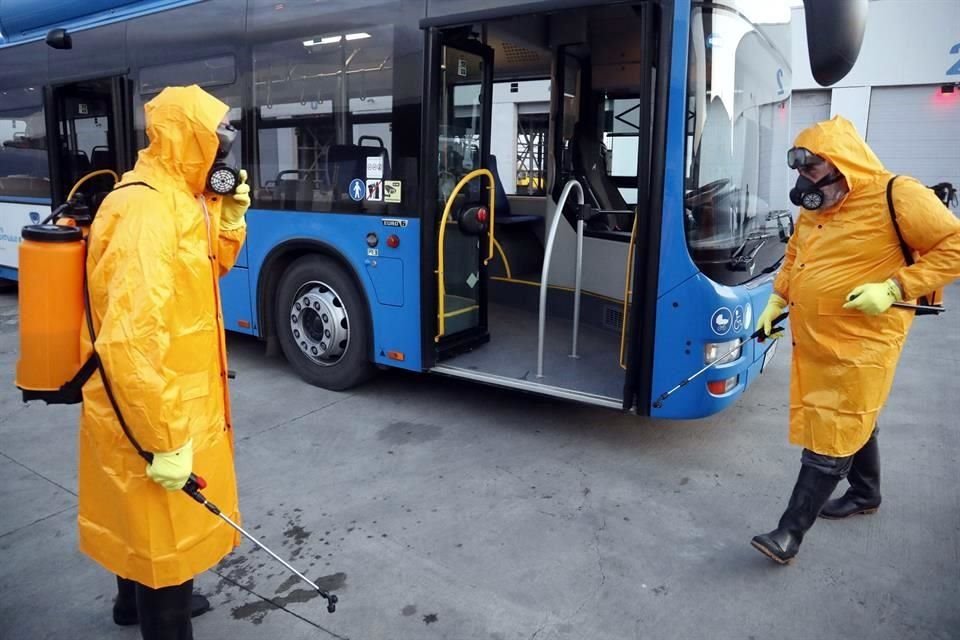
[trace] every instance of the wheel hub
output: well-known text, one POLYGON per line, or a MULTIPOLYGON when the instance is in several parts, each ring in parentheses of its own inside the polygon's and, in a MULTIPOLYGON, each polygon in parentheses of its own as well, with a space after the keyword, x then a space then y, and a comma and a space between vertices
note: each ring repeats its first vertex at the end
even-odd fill
POLYGON ((312 282, 301 287, 291 306, 289 319, 292 335, 298 346, 305 355, 320 365, 329 366, 337 363, 346 351, 349 341, 349 319, 340 297, 331 287, 319 282, 312 282))

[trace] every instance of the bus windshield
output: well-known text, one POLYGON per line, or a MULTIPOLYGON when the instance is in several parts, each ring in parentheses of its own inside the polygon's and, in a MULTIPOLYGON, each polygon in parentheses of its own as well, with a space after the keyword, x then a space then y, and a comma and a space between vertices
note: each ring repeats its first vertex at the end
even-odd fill
MULTIPOLYGON (((775 268, 782 258, 791 225, 791 215, 788 208, 788 169, 779 156, 789 145, 790 66, 779 51, 789 45, 789 22, 757 25, 737 10, 714 4, 695 5, 692 12, 687 94, 688 98, 685 175, 685 228, 690 254, 699 268, 714 281, 728 285, 738 285, 775 268)), ((767 20, 789 20, 789 7, 784 15, 771 13, 767 20)))

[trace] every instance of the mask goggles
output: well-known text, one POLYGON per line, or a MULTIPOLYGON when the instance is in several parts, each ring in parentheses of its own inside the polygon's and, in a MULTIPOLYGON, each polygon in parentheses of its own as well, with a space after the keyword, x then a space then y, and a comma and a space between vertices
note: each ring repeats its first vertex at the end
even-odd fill
POLYGON ((793 147, 787 151, 787 164, 790 169, 795 170, 825 162, 824 159, 805 148, 799 147, 793 147))

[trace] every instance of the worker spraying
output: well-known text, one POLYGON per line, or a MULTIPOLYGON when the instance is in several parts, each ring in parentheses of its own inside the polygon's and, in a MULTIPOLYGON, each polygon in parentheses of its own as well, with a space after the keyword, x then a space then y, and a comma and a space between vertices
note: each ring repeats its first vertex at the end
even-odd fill
POLYGON ((915 314, 938 309, 937 290, 960 276, 960 221, 945 208, 934 193, 912 178, 892 176, 847 120, 837 117, 801 131, 788 155, 788 165, 800 174, 789 197, 802 209, 767 306, 758 319, 757 327, 769 336, 778 317, 788 310, 793 344, 790 397, 790 443, 803 447, 800 473, 786 509, 774 531, 753 537, 752 546, 782 565, 796 556, 804 536, 819 516, 838 518, 875 511, 880 505, 877 417, 891 388, 898 359, 915 314), (827 502, 840 480, 847 476, 851 486, 841 498, 827 502), (917 301, 913 309, 903 307, 917 301))
MULTIPOLYGON (((237 132, 226 120, 229 106, 195 86, 167 88, 145 106, 149 146, 140 152, 135 168, 126 174, 101 205, 91 229, 87 261, 88 291, 96 349, 102 368, 84 385, 79 444, 79 543, 82 551, 118 577, 119 591, 113 614, 119 624, 139 623, 144 640, 184 640, 192 637, 191 616, 208 608, 208 603, 192 594, 192 577, 214 566, 240 542, 237 533, 223 520, 198 514, 197 505, 180 491, 197 468, 209 482, 204 494, 228 517, 239 520, 228 387, 226 351, 218 280, 233 266, 246 235, 244 216, 250 202, 244 173, 234 194, 220 197, 208 192, 208 177, 216 161, 225 157, 237 132), (114 402, 139 446, 154 455, 147 465, 120 428, 114 402), (105 389, 101 371, 106 372, 109 389, 105 389)), ((84 359, 92 353, 89 332, 83 344, 84 359)))

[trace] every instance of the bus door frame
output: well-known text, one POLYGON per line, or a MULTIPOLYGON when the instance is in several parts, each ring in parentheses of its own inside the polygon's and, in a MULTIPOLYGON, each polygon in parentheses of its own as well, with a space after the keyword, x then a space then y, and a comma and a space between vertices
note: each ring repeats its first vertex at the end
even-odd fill
POLYGON ((478 267, 480 276, 479 306, 480 320, 478 326, 434 340, 438 329, 437 278, 436 274, 438 255, 442 248, 437 245, 437 221, 443 210, 438 204, 439 105, 441 89, 440 82, 440 66, 443 47, 447 46, 481 57, 484 62, 483 79, 481 87, 481 130, 480 167, 488 169, 491 141, 493 60, 492 49, 484 44, 487 36, 483 28, 480 41, 460 41, 446 38, 444 32, 454 29, 457 25, 423 26, 426 40, 424 52, 424 98, 422 114, 421 165, 421 294, 422 360, 424 369, 429 369, 444 355, 461 351, 489 341, 488 324, 488 275, 483 259, 482 242, 478 267))
POLYGON ((651 131, 646 146, 641 138, 638 162, 638 202, 632 278, 632 298, 626 323, 627 360, 623 391, 623 411, 634 409, 638 415, 649 415, 651 403, 660 263, 660 251, 664 197, 668 101, 670 92, 674 14, 675 2, 688 0, 651 0, 641 4, 641 47, 655 56, 657 73, 654 87, 653 66, 644 65, 641 87, 653 87, 653 101, 641 103, 640 120, 641 131, 651 131), (659 9, 659 21, 655 18, 659 9))
POLYGON ((62 113, 61 91, 82 83, 109 80, 110 84, 109 117, 112 124, 108 141, 114 151, 115 165, 112 169, 119 175, 133 166, 134 158, 133 82, 125 75, 106 75, 71 79, 67 81, 59 80, 44 87, 44 106, 52 207, 56 207, 63 203, 72 186, 65 184, 61 169, 61 155, 65 148, 61 143, 60 126, 65 117, 62 113))

